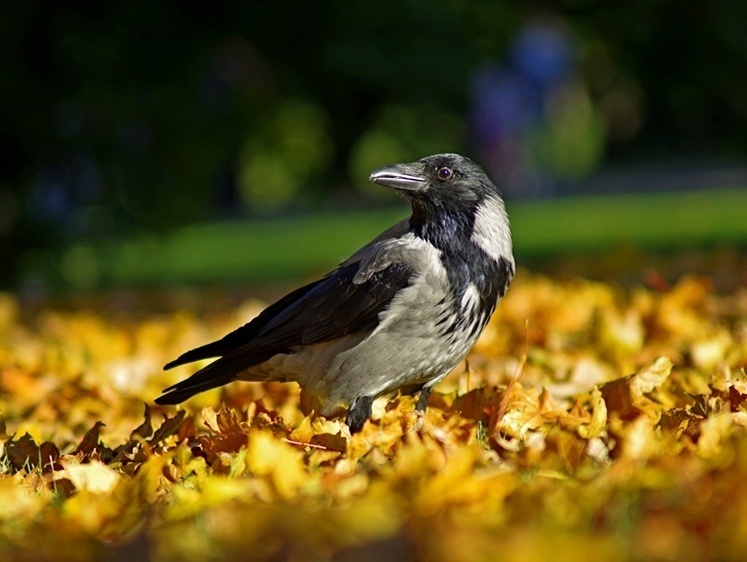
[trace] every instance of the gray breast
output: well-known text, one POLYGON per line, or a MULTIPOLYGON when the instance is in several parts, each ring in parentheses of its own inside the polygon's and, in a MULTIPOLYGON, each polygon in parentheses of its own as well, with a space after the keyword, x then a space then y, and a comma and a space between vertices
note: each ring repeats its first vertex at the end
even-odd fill
POLYGON ((287 354, 279 354, 258 368, 269 374, 271 378, 298 381, 305 390, 319 397, 325 415, 342 406, 347 406, 357 397, 379 395, 409 385, 435 384, 453 369, 470 350, 487 322, 490 311, 480 312, 478 289, 470 284, 460 297, 451 288, 441 257, 441 251, 409 233, 398 239, 379 242, 388 247, 388 252, 378 253, 373 247, 370 252, 361 253, 361 276, 384 267, 393 259, 411 264, 417 272, 410 285, 399 292, 379 315, 380 323, 370 334, 356 334, 321 344, 300 347, 287 354))

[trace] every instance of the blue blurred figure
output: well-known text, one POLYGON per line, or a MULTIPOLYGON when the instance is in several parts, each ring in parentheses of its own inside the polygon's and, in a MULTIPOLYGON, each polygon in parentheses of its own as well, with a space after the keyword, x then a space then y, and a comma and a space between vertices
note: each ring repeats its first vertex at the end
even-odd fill
POLYGON ((599 141, 604 135, 585 90, 577 77, 575 44, 566 27, 555 19, 530 20, 510 41, 508 65, 490 64, 478 69, 474 75, 471 94, 473 105, 470 120, 472 140, 482 163, 508 194, 517 197, 541 197, 556 193, 560 184, 589 172, 600 156, 599 141), (592 150, 581 149, 581 159, 569 155, 569 149, 574 149, 579 141, 592 150), (576 131, 569 134, 561 129, 570 125, 576 131))

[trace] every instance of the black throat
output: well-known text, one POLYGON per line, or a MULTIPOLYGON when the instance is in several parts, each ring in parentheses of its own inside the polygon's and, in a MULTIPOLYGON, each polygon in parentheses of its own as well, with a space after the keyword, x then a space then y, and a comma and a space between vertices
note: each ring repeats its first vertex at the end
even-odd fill
POLYGON ((450 253, 460 253, 465 243, 470 243, 474 227, 475 212, 450 212, 444 209, 424 209, 417 205, 413 205, 413 213, 410 219, 410 230, 417 236, 430 243, 445 254, 450 253))
POLYGON ((470 284, 474 285, 480 295, 480 309, 488 318, 492 313, 499 298, 503 297, 514 274, 514 270, 509 256, 501 257, 497 262, 472 240, 475 212, 450 213, 443 209, 435 212, 413 206, 413 214, 410 220, 410 232, 428 242, 441 251, 441 261, 446 271, 452 296, 455 302, 460 302, 470 284))

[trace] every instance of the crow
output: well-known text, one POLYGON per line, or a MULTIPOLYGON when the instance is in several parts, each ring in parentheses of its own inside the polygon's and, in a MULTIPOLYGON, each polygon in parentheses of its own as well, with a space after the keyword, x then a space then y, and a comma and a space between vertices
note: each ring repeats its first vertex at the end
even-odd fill
POLYGON ((295 382, 320 400, 322 416, 347 407, 346 421, 352 434, 360 430, 370 417, 374 398, 399 390, 406 394, 420 393, 416 408, 424 412, 432 389, 468 354, 509 286, 515 272, 510 225, 501 194, 479 165, 458 154, 437 154, 411 163, 387 166, 372 173, 369 181, 391 188, 411 202, 412 216, 387 229, 324 277, 295 290, 275 302, 248 323, 216 341, 186 352, 163 368, 167 369, 206 358, 219 358, 185 380, 166 389, 156 404, 178 404, 198 393, 236 380, 295 382))

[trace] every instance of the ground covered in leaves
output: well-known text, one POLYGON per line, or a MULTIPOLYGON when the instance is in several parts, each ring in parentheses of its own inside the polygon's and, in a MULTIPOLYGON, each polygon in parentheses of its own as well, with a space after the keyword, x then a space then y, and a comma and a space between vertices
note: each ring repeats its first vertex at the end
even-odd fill
POLYGON ((161 366, 187 349, 220 336, 257 314, 262 303, 248 300, 238 308, 185 308, 173 313, 132 314, 122 310, 44 308, 29 314, 13 296, 0 296, 0 559, 307 560, 661 560, 744 559, 747 549, 747 289, 717 295, 705 279, 683 278, 674 286, 641 287, 630 290, 584 280, 559 280, 521 273, 472 354, 434 392, 426 416, 415 415, 413 398, 396 396, 376 401, 373 421, 351 438, 342 420, 317 417, 296 385, 239 383, 195 397, 183 409, 148 407, 163 387, 188 374, 194 366, 162 373, 161 366))

